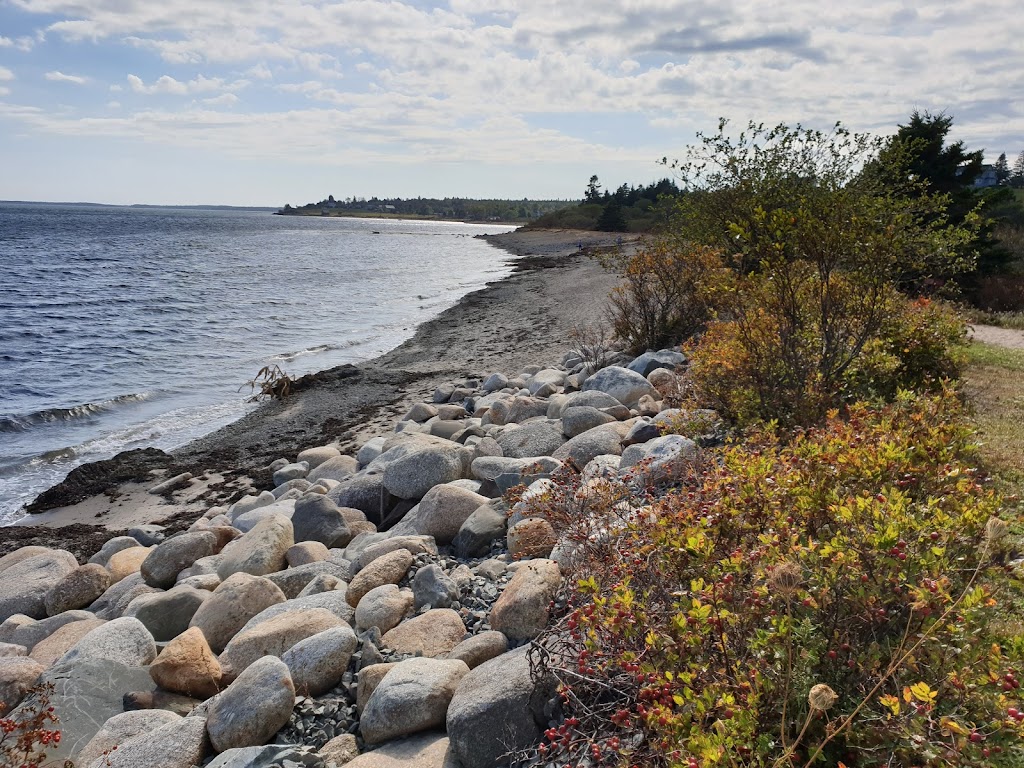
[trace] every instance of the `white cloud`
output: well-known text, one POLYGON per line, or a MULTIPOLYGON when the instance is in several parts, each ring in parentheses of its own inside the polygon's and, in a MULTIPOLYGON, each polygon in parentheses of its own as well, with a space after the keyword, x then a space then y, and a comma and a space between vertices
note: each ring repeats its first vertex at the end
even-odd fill
POLYGON ((14 74, 10 69, 0 66, 0 82, 15 80, 14 74))
POLYGON ((49 81, 64 82, 81 85, 88 83, 88 78, 74 75, 66 74, 59 71, 52 71, 47 73, 43 76, 49 81))
POLYGON ((147 95, 158 94, 183 95, 208 93, 224 90, 228 88, 239 88, 244 87, 246 81, 237 81, 229 85, 221 78, 210 78, 200 75, 190 81, 180 81, 168 75, 161 76, 151 85, 147 86, 141 78, 133 74, 128 74, 127 79, 129 85, 134 92, 147 95))
POLYGON ((0 35, 0 48, 9 47, 14 47, 14 41, 9 38, 0 35))
POLYGON ((0 86, 0 96, 5 96, 10 94, 10 89, 2 86, 0 86))
POLYGON ((115 100, 107 101, 106 107, 113 109, 118 109, 121 107, 121 103, 115 100))
POLYGON ((228 92, 215 97, 203 99, 202 103, 212 106, 232 106, 239 102, 239 98, 233 93, 228 92))

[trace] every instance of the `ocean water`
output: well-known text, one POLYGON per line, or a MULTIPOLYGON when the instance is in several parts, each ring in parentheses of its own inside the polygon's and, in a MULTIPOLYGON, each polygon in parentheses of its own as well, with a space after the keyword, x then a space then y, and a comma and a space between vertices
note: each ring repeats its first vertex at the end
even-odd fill
POLYGON ((276 364, 293 376, 369 359, 410 338, 417 325, 456 303, 461 296, 509 273, 508 254, 472 236, 507 231, 513 227, 418 221, 275 216, 263 211, 103 207, 0 203, 0 525, 23 517, 22 507, 81 463, 110 457, 121 450, 151 446, 169 450, 233 421, 246 412, 249 389, 243 386, 263 366, 276 364))

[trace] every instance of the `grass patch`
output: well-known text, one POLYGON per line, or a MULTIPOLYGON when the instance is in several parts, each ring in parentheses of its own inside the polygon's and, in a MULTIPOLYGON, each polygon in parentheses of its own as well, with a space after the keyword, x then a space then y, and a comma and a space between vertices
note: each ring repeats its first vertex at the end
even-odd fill
POLYGON ((974 408, 979 435, 982 445, 981 451, 1003 490, 1009 495, 1024 495, 1024 375, 1024 350, 1016 350, 975 342, 968 349, 969 363, 964 376, 964 390, 974 408))
POLYGON ((978 309, 972 309, 968 311, 968 316, 971 322, 975 324, 981 324, 1020 330, 1024 330, 1024 311, 991 312, 978 309))

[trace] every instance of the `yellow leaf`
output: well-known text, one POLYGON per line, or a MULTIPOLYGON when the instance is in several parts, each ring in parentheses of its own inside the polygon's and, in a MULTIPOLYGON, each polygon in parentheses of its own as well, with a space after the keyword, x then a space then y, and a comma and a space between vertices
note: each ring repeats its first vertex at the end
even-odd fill
POLYGON ((940 728, 944 729, 961 736, 966 735, 970 732, 954 720, 947 717, 940 718, 940 728))
POLYGON ((909 687, 905 686, 903 689, 903 697, 904 701, 908 702, 908 703, 912 701, 912 696, 911 691, 909 687))
POLYGON ((937 697, 937 692, 931 690, 927 684, 923 682, 919 682, 910 687, 910 691, 914 698, 920 701, 929 703, 934 702, 937 697))
POLYGON ((897 697, 890 695, 883 695, 879 700, 881 704, 891 711, 893 716, 899 716, 901 709, 900 701, 897 697))

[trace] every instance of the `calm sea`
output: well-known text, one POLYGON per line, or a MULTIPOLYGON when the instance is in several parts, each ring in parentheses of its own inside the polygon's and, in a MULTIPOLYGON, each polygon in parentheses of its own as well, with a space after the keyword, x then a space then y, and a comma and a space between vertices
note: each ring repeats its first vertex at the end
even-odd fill
POLYGON ((0 524, 20 518, 22 505, 62 479, 71 468, 135 447, 173 448, 239 418, 249 406, 240 387, 265 365, 276 364, 292 376, 376 357, 411 336, 416 326, 457 302, 461 296, 509 273, 507 254, 472 236, 511 230, 508 226, 392 220, 284 217, 256 211, 101 207, 0 203, 0 524))

